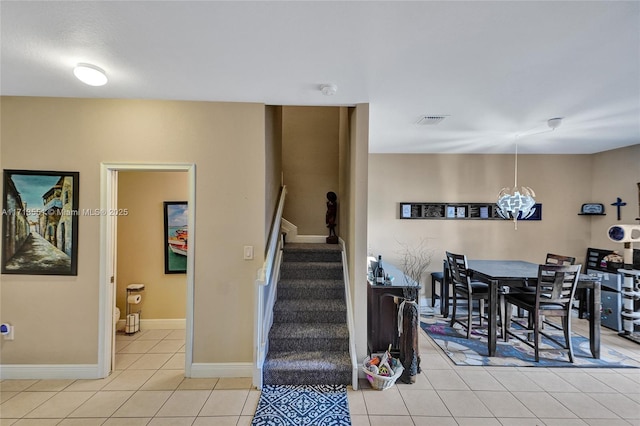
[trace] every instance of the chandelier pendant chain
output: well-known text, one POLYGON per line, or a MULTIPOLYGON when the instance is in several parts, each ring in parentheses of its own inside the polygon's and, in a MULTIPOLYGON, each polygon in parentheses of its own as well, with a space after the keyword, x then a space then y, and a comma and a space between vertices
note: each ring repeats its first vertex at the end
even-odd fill
POLYGON ((515 164, 514 183, 514 190, 518 187, 517 183, 518 169, 518 142, 516 137, 515 150, 515 164))
MULTIPOLYGON (((515 162, 514 171, 514 186, 513 190, 515 195, 515 191, 518 191, 517 179, 518 175, 518 136, 516 136, 515 141, 515 162)), ((518 212, 517 211, 513 218, 514 224, 514 229, 517 230, 517 228, 518 212)))

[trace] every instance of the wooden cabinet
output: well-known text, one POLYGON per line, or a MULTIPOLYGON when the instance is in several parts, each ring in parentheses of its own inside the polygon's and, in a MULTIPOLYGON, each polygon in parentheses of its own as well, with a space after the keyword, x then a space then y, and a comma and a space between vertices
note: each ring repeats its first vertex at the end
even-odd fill
POLYGON ((398 306, 405 297, 413 298, 417 298, 420 287, 413 285, 379 285, 368 282, 368 312, 367 316, 368 342, 368 350, 370 354, 384 352, 391 343, 393 353, 399 352, 398 319, 398 306))

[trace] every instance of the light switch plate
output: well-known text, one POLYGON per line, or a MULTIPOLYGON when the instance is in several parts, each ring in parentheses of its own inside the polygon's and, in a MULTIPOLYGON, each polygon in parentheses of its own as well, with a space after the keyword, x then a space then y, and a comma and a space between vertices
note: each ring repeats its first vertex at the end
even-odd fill
POLYGON ((244 260, 253 260, 254 255, 253 254, 253 246, 244 246, 244 260))

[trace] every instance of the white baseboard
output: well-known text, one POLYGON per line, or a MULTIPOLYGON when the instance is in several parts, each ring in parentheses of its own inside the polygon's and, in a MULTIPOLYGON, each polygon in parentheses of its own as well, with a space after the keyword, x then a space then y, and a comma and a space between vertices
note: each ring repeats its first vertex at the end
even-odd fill
POLYGON ((290 239, 288 235, 286 239, 287 242, 296 243, 326 243, 326 236, 318 235, 298 235, 291 239, 290 239))
POLYGON ((319 235, 298 235, 298 227, 284 218, 282 218, 281 223, 281 232, 284 232, 286 234, 285 241, 289 243, 325 243, 327 236, 319 235))
POLYGON ((9 365, 0 365, 0 379, 93 379, 98 379, 102 377, 97 364, 67 365, 63 364, 57 365, 31 365, 11 364, 9 365))
MULTIPOLYGON (((9 365, 0 365, 0 379, 100 379, 101 375, 97 364, 77 365, 32 365, 13 364, 9 365)), ((191 378, 198 378, 243 377, 251 378, 253 375, 253 363, 193 363, 191 369, 191 378)))
MULTIPOLYGON (((186 319, 140 319, 140 330, 163 329, 178 330, 186 328, 186 319)), ((116 323, 116 329, 121 331, 124 330, 126 324, 126 320, 122 319, 116 323)))
POLYGON ((253 377, 254 367, 252 363, 248 362, 249 363, 193 363, 191 367, 191 378, 205 378, 228 377, 245 377, 249 378, 253 377))
POLYGON ((281 232, 286 234, 285 240, 287 240, 291 242, 294 241, 297 235, 297 226, 288 221, 284 218, 282 218, 281 221, 281 226, 280 228, 281 232))

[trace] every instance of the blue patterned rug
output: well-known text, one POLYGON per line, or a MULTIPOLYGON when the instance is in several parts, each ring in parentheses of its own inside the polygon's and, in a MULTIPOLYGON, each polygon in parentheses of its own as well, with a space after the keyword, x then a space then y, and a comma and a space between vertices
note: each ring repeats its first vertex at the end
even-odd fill
POLYGON ((265 385, 262 390, 257 409, 251 425, 288 426, 304 426, 308 425, 319 426, 350 426, 351 422, 346 391, 346 387, 342 385, 265 385))
MULTIPOLYGON (((470 339, 466 339, 466 331, 459 323, 450 328, 448 320, 422 317, 421 322, 421 327, 452 360, 457 365, 544 367, 576 367, 580 368, 599 367, 605 368, 640 367, 639 362, 601 344, 601 359, 592 359, 588 338, 573 333, 572 338, 574 354, 574 363, 569 363, 567 350, 561 348, 556 344, 543 337, 541 347, 548 348, 557 348, 557 350, 540 352, 540 362, 535 362, 534 349, 512 337, 508 342, 503 342, 500 336, 498 338, 495 357, 488 357, 486 328, 473 330, 470 339)), ((562 332, 558 331, 558 341, 563 342, 562 332)), ((550 330, 546 327, 545 332, 554 335, 550 330)))

